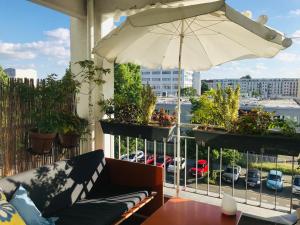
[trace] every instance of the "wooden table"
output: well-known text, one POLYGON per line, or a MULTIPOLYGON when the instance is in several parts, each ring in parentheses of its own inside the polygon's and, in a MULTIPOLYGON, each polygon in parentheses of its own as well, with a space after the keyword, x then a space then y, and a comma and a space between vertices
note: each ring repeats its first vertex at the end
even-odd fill
POLYGON ((142 225, 237 225, 241 217, 241 213, 239 210, 236 216, 227 216, 222 214, 220 207, 203 203, 197 202, 190 200, 178 198, 172 198, 146 220, 142 225))

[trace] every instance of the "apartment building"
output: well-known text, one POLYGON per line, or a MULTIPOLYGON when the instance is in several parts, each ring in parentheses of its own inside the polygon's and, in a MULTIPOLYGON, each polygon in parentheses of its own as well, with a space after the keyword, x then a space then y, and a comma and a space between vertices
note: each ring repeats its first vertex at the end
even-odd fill
POLYGON ((223 88, 227 86, 237 87, 237 85, 240 85, 241 91, 241 95, 247 97, 256 97, 258 96, 265 99, 268 98, 296 97, 300 97, 300 79, 293 79, 284 78, 280 79, 218 79, 208 80, 204 81, 208 84, 208 87, 215 89, 219 83, 223 88))
MULTIPOLYGON (((178 69, 167 70, 159 69, 153 69, 141 68, 142 80, 142 84, 149 84, 155 92, 157 96, 167 96, 171 97, 177 95, 178 85, 178 69)), ((196 89, 198 94, 201 94, 201 82, 200 73, 190 71, 182 70, 181 81, 181 88, 192 87, 196 89)))
POLYGON ((32 69, 22 69, 8 68, 3 71, 11 78, 21 79, 25 79, 25 78, 34 80, 34 83, 38 82, 37 81, 37 71, 32 69))

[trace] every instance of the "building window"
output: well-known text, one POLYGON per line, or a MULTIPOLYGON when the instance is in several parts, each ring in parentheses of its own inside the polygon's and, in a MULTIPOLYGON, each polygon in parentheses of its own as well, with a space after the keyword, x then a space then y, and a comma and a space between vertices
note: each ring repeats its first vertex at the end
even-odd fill
POLYGON ((163 69, 162 74, 171 74, 171 71, 165 70, 164 71, 163 69))
POLYGON ((172 79, 168 78, 162 78, 162 81, 170 81, 172 79))
POLYGON ((159 71, 153 71, 152 74, 161 74, 161 72, 159 71))
POLYGON ((160 81, 162 79, 158 78, 152 78, 152 81, 160 81))
POLYGON ((174 71, 173 70, 173 74, 178 74, 178 70, 174 71))
POLYGON ((148 71, 144 71, 143 70, 142 75, 149 75, 151 73, 148 71))

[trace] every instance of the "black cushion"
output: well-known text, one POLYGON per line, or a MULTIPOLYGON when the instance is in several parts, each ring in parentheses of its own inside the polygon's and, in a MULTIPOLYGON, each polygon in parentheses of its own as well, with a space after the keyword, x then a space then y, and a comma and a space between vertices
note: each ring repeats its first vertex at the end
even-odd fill
POLYGON ((86 198, 93 187, 93 184, 98 180, 105 165, 105 160, 103 151, 100 150, 91 152, 76 157, 72 159, 58 162, 52 165, 45 166, 35 169, 13 176, 1 179, 0 182, 0 186, 9 199, 11 198, 17 187, 21 184, 25 187, 28 192, 30 197, 42 213, 46 216, 52 215, 55 212, 71 206, 77 201, 86 198))
POLYGON ((82 200, 76 203, 71 207, 64 210, 55 215, 60 218, 56 223, 56 225, 110 225, 120 219, 123 214, 148 196, 148 191, 142 190, 132 192, 129 188, 124 187, 110 186, 105 186, 108 188, 103 188, 97 195, 91 196, 90 195, 88 199, 82 200))

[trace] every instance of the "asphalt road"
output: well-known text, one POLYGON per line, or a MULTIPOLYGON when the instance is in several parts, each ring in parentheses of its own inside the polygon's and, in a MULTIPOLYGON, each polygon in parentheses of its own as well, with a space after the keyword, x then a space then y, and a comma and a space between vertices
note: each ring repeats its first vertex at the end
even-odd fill
MULTIPOLYGON (((248 204, 259 205, 261 197, 261 202, 264 207, 275 208, 275 203, 278 210, 283 208, 290 209, 291 193, 291 176, 284 176, 284 187, 281 192, 277 192, 277 196, 275 197, 276 191, 271 190, 266 187, 266 182, 267 172, 263 172, 262 185, 262 193, 260 197, 260 187, 254 188, 248 188, 246 193, 245 176, 245 170, 243 170, 240 178, 234 185, 234 196, 240 199, 244 202, 247 200, 248 204)), ((196 179, 188 173, 188 169, 187 168, 186 185, 188 187, 194 189, 196 188, 196 179)), ((221 186, 221 191, 228 194, 232 195, 232 184, 229 184, 222 181, 221 186)), ((207 191, 208 184, 205 183, 203 178, 198 178, 197 187, 198 190, 207 191)), ((210 193, 215 193, 219 194, 219 188, 220 190, 219 181, 219 177, 215 185, 210 184, 209 189, 210 193)), ((300 206, 300 195, 292 195, 293 208, 296 208, 300 206)), ((166 182, 172 184, 174 183, 174 173, 166 173, 166 182)), ((181 173, 181 185, 184 186, 184 169, 181 173)))

